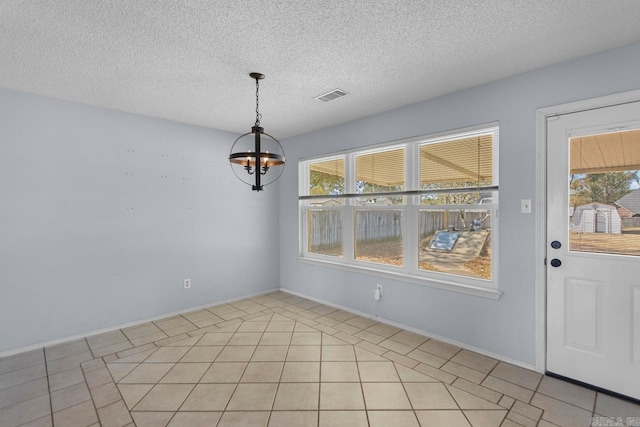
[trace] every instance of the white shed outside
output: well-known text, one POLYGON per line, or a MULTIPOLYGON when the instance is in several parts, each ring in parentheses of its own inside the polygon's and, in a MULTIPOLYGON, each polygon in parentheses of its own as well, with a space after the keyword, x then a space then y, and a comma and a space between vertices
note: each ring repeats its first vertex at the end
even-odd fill
POLYGON ((597 203, 590 203, 576 208, 571 218, 571 232, 594 233, 604 233, 621 234, 621 220, 619 215, 615 206, 597 203))

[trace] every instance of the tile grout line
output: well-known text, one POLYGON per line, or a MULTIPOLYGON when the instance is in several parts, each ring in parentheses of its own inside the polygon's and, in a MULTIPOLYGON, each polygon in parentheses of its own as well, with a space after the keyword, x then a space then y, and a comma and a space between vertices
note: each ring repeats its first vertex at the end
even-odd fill
MULTIPOLYGON (((133 343, 129 338, 127 334, 125 333, 123 329, 119 329, 119 330, 124 336, 129 343, 130 345, 131 343, 132 348, 134 348, 136 347, 133 343)), ((144 324, 140 325, 138 326, 141 327, 144 325, 144 324)), ((151 323, 153 322, 149 322, 147 323, 151 323)))
POLYGON ((133 422, 133 417, 132 417, 129 409, 119 388, 117 383, 111 374, 110 370, 109 370, 106 361, 105 363, 103 358, 103 361, 108 372, 117 391, 120 398, 128 412, 131 417, 131 418, 133 422))
MULTIPOLYGON (((91 394, 91 388, 90 388, 86 378, 85 372, 81 365, 81 361, 78 365, 82 373, 87 390, 89 390, 89 394, 91 397, 90 401, 93 408, 97 420, 100 425, 102 424, 99 417, 97 409, 95 406, 95 402, 93 401, 93 397, 91 394)), ((84 403, 85 402, 81 402, 81 403, 73 406, 77 406, 84 403)), ((109 374, 111 377, 110 373, 109 371, 109 374)))
POLYGON ((52 426, 54 426, 53 410, 52 399, 52 395, 50 383, 49 378, 48 368, 48 364, 46 354, 46 348, 42 348, 42 352, 44 360, 45 373, 47 381, 47 389, 49 396, 49 401, 50 417, 52 426))
MULTIPOLYGON (((531 404, 531 402, 535 396, 538 391, 543 379, 545 375, 542 375, 536 386, 535 390, 533 390, 532 396, 528 402, 522 402, 542 411, 539 419, 536 421, 536 425, 542 421, 545 411, 545 410, 536 406, 531 404)), ((516 398, 507 415, 508 416, 512 411, 520 415, 523 415, 513 411, 513 406, 520 400, 516 398)), ((510 384, 518 385, 508 381, 500 379, 503 381, 507 382, 510 384)), ((491 372, 496 368, 494 367, 491 372)), ((493 378, 501 379, 497 377, 493 378)), ((526 415, 525 418, 529 418, 526 415)), ((522 387, 525 388, 527 387, 522 387)))
MULTIPOLYGON (((364 391, 364 387, 360 373, 359 365, 355 351, 355 345, 352 344, 351 347, 352 350, 354 355, 354 359, 356 364, 356 368, 358 373, 358 378, 360 386, 360 391, 362 395, 363 402, 365 415, 367 422, 368 426, 370 426, 371 422, 369 417, 369 413, 367 409, 367 403, 364 391)), ((321 354, 322 352, 322 346, 321 348, 321 354)))
MULTIPOLYGON (((329 315, 338 311, 338 309, 326 314, 322 314, 313 310, 315 309, 319 309, 322 304, 317 305, 310 308, 303 308, 303 311, 308 311, 320 315, 313 319, 299 315, 300 311, 290 311, 285 307, 292 306, 300 308, 301 307, 297 305, 306 301, 294 301, 293 303, 279 304, 273 307, 278 311, 273 311, 272 309, 267 307, 262 313, 267 310, 271 310, 271 318, 263 331, 261 331, 260 339, 258 341, 251 354, 250 359, 246 364, 238 380, 235 384, 235 387, 228 400, 222 413, 224 415, 233 395, 241 383, 240 381, 242 377, 246 372, 248 366, 252 363, 251 359, 256 355, 257 348, 267 332, 269 325, 273 320, 274 314, 279 314, 283 317, 282 321, 292 321, 294 325, 287 347, 287 350, 285 354, 282 368, 280 372, 273 400, 267 421, 269 422, 275 410, 276 399, 282 383, 284 370, 293 340, 293 335, 295 332, 296 325, 304 325, 311 328, 320 334, 320 351, 318 389, 318 413, 316 421, 319 425, 322 410, 320 408, 320 402, 322 382, 322 376, 323 350, 325 347, 325 340, 331 337, 344 341, 342 338, 335 337, 335 335, 344 331, 333 327, 337 325, 347 325, 346 321, 358 317, 355 315, 349 319, 346 319, 330 326, 322 322, 318 322, 317 319, 325 317, 329 319, 329 315), (317 330, 313 324, 317 325, 322 328, 317 330), (333 328, 333 332, 329 328, 333 328), (329 332, 325 332, 326 329, 329 332)), ((585 408, 565 401, 561 398, 554 397, 541 392, 540 389, 545 376, 543 374, 538 381, 536 386, 533 390, 513 381, 514 380, 519 381, 519 377, 514 377, 510 375, 507 375, 511 380, 506 380, 494 375, 502 362, 498 361, 484 376, 481 382, 476 386, 481 387, 485 387, 481 384, 489 377, 495 378, 505 382, 505 386, 508 384, 526 389, 533 392, 532 397, 526 401, 520 401, 524 404, 529 405, 537 410, 541 411, 540 417, 536 422, 536 424, 541 423, 546 412, 545 410, 536 406, 531 404, 532 399, 538 394, 549 398, 578 409, 585 410, 585 408)), ((451 375, 454 379, 451 384, 436 378, 436 383, 442 384, 447 390, 448 395, 453 399, 456 404, 457 409, 454 411, 459 411, 464 415, 466 420, 470 420, 469 419, 461 408, 459 403, 453 396, 449 387, 449 385, 472 395, 478 398, 492 403, 496 395, 499 396, 499 401, 507 397, 515 403, 508 407, 501 405, 500 411, 506 411, 506 416, 502 419, 501 424, 509 424, 506 420, 513 421, 507 418, 511 413, 521 415, 520 413, 513 410, 514 404, 521 400, 510 397, 506 394, 487 388, 495 393, 494 395, 489 395, 491 400, 486 399, 480 395, 481 393, 476 394, 465 390, 457 385, 453 385, 454 381, 465 379, 456 375, 451 375)), ((431 340, 431 338, 427 338, 424 342, 418 345, 412 344, 407 344, 407 342, 401 340, 400 341, 392 339, 402 332, 402 329, 389 336, 381 335, 383 338, 381 342, 390 340, 408 347, 396 347, 402 351, 397 354, 400 356, 407 357, 406 363, 416 363, 419 365, 421 362, 412 356, 407 356, 409 354, 431 340), (404 350, 411 348, 408 352, 404 350)), ((225 327, 230 327, 233 325, 237 325, 235 330, 231 336, 235 336, 239 331, 238 330, 241 326, 247 322, 252 320, 252 318, 245 319, 244 317, 256 316, 257 312, 250 312, 245 316, 241 316, 238 318, 232 318, 228 320, 222 319, 221 323, 227 324, 225 327), (231 325, 226 323, 233 322, 231 325)), ((47 353, 44 347, 41 352, 44 356, 44 365, 47 382, 47 391, 49 394, 49 416, 53 424, 53 413, 51 385, 49 379, 49 368, 47 358, 47 353)), ((360 389, 364 405, 364 410, 368 424, 372 424, 369 418, 369 409, 364 394, 364 383, 362 382, 361 367, 361 363, 356 356, 355 358, 356 366, 358 373, 358 377, 360 384, 360 389)), ((187 338, 200 336, 193 344, 189 346, 189 349, 194 349, 207 333, 206 331, 200 334, 196 333, 198 330, 206 328, 199 328, 187 319, 188 324, 193 325, 196 329, 185 332, 187 338), (189 333, 195 333, 193 336, 189 333)), ((348 341, 344 344, 349 344, 353 352, 357 348, 367 351, 370 351, 358 345, 360 342, 379 346, 379 345, 361 338, 357 343, 352 343, 348 341)), ((395 362, 384 355, 378 355, 374 350, 374 354, 393 364, 395 373, 399 376, 398 370, 400 366, 399 365, 405 366, 404 364, 395 362)), ((596 408, 600 394, 596 392, 595 397, 591 406, 591 415, 594 416, 596 412, 596 408)), ((175 411, 168 422, 173 419, 180 410, 185 401, 188 399, 199 382, 198 380, 189 394, 181 404, 177 411, 175 411)), ((441 370, 441 368, 449 362, 465 349, 460 349, 447 359, 441 367, 433 369, 441 370)), ((86 344, 91 355, 96 359, 101 359, 100 357, 96 358, 93 349, 88 344, 88 340, 85 338, 83 339, 86 344)), ((132 349, 136 348, 129 337, 120 328, 119 332, 125 335, 126 341, 121 342, 127 342, 132 345, 132 349)), ((110 378, 116 386, 119 395, 122 401, 125 401, 110 371, 109 372, 110 378)), ((376 332, 368 330, 373 327, 378 323, 374 323, 373 325, 369 325, 366 329, 358 329, 358 332, 365 331, 376 333, 376 332)), ((413 404, 409 398, 410 409, 416 418, 418 418, 413 404)), ((79 366, 81 367, 85 384, 87 384, 87 376, 85 371, 80 364, 84 362, 79 362, 79 366)), ((405 384, 400 377, 400 383, 402 386, 405 394, 408 399, 408 393, 405 384)), ((185 352, 172 367, 170 370, 178 363, 190 363, 188 362, 181 362, 186 356, 185 352)), ((382 346, 390 356, 395 352, 388 347, 382 346)), ((165 373, 162 378, 153 384, 152 388, 160 382, 169 373, 165 373)), ((477 369, 467 366, 465 364, 461 364, 462 367, 475 371, 477 369)), ((96 404, 92 397, 92 406, 97 414, 96 404)), ((249 299, 247 300, 264 307, 266 307, 259 302, 249 299)), ((161 327, 160 329, 167 338, 162 338, 164 339, 171 338, 161 327)), ((228 341, 222 348, 223 350, 230 348, 228 341)), ((409 370, 417 372, 422 372, 420 371, 416 371, 415 366, 413 368, 406 366, 409 370)), ((246 311, 229 304, 238 311, 244 312, 246 311)), ((345 332, 345 338, 348 338, 353 335, 345 332)), ((243 306, 251 311, 254 310, 254 307, 243 306)), ((426 353, 440 357, 442 357, 438 355, 427 351, 426 353)), ((145 359, 141 362, 137 363, 136 367, 142 365, 145 359)), ((408 342, 412 342, 411 337, 407 336, 408 342)), ((209 369, 215 362, 215 358, 214 361, 209 364, 209 369)), ((161 349, 161 346, 158 346, 154 341, 154 346, 161 349)), ((214 324, 217 330, 222 328, 214 324)), ((273 300, 282 301, 281 299, 275 298, 273 300)), ((148 393, 139 400, 142 401, 148 393)), ((218 422, 219 424, 222 419, 222 415, 218 422)), ((303 409, 298 409, 295 411, 303 411, 303 409)), ((199 378, 202 379, 206 372, 199 378)), ((151 322, 154 325, 159 328, 155 323, 151 322)), ((470 383, 476 384, 474 380, 470 383)), ((528 379, 523 383, 528 383, 528 379)), ((288 411, 288 409, 283 409, 283 411, 288 411)), ((276 343, 271 345, 278 345, 276 343)), ((389 409, 386 411, 393 411, 389 409)), ((131 414, 133 412, 127 411, 131 414)), ((506 362, 503 363, 510 365, 506 362)), ((427 366, 431 366, 428 363, 427 366)), ((536 420, 530 420, 533 422, 536 420)), ((170 343, 166 345, 169 346, 170 343)), ((207 331, 211 332, 215 331, 207 331)))
MULTIPOLYGON (((271 407, 271 409, 267 418, 267 425, 269 424, 274 408, 276 399, 277 397, 280 386, 280 382, 284 368, 284 364, 285 362, 283 362, 283 366, 281 371, 280 374, 274 395, 273 401, 271 407)), ((271 317, 265 328, 261 337, 261 340, 263 336, 264 338, 264 333, 266 333, 266 330, 271 322, 272 318, 273 320, 273 315, 271 317)), ((289 345, 287 349, 287 355, 288 353, 289 345)), ((286 362, 286 354, 285 356, 285 360, 286 362)), ((260 340, 257 344, 259 345, 260 340)), ((295 326, 294 324, 294 328, 295 330, 295 326)))
MULTIPOLYGON (((487 373, 483 379, 478 385, 486 388, 495 392, 499 393, 501 396, 498 401, 497 405, 500 406, 499 403, 506 394, 496 391, 484 386, 482 386, 482 384, 496 369, 500 364, 502 362, 498 361, 494 367, 487 373)), ((501 426, 507 420, 509 415, 512 411, 512 408, 515 403, 518 399, 514 399, 514 403, 512 404, 510 408, 504 408, 506 409, 506 413, 501 423, 501 426)), ((504 380, 498 377, 494 377, 511 384, 523 387, 518 384, 512 383, 510 381, 504 380)), ((540 420, 536 421, 536 425, 540 422, 538 421, 540 420)), ((462 349, 457 353, 455 354, 457 354, 462 351, 462 349)), ((535 395, 535 390, 532 396, 535 395)), ((456 356, 454 354, 454 356, 452 358, 456 356)), ((509 419, 509 421, 513 421, 511 420, 509 419)))
MULTIPOLYGON (((152 386, 136 403, 130 410, 128 406, 122 395, 118 386, 118 382, 114 381, 117 389, 123 399, 122 400, 135 425, 135 420, 132 413, 135 406, 143 400, 150 392, 157 383, 152 386)), ((120 381, 128 375, 134 370, 144 363, 144 361, 153 355, 160 347, 156 346, 155 342, 153 343, 156 348, 152 353, 141 361, 136 363, 136 367, 135 367, 120 379, 120 381)), ((134 353, 124 358, 132 356, 139 353, 134 353)), ((120 359, 121 359, 117 353, 113 353, 120 359)), ((131 350, 129 349, 123 350, 124 351, 131 350)), ((111 373, 107 366, 107 367, 111 376, 111 373)), ((137 384, 136 382, 131 384, 137 384)), ((107 364, 108 362, 104 364, 108 365, 107 364)))
POLYGON ((89 344, 89 343, 86 336, 85 338, 84 336, 83 340, 87 346, 94 360, 96 357, 94 353, 93 350, 89 344))
MULTIPOLYGON (((246 363, 246 365, 239 376, 235 384, 235 386, 228 399, 226 404, 222 411, 222 415, 216 424, 219 425, 223 418, 231 401, 241 382, 241 380, 248 368, 251 359, 255 353, 255 347, 251 356, 246 363)), ((243 319, 237 329, 236 329, 223 348, 216 358, 224 351, 224 349, 228 347, 230 342, 238 331, 245 321, 243 319)), ((214 361, 213 363, 215 363, 215 359, 214 361)), ((266 331, 266 326, 265 329, 266 331)), ((264 335, 264 330, 263 333, 264 335)), ((257 344, 256 347, 257 349, 257 344)))
MULTIPOLYGON (((124 402, 125 407, 129 413, 130 416, 134 423, 135 425, 135 421, 132 414, 133 410, 137 404, 141 402, 151 391, 155 386, 159 384, 161 379, 166 375, 166 374, 154 384, 153 385, 138 401, 130 410, 122 395, 118 386, 118 384, 114 379, 114 383, 118 391, 118 392, 122 398, 123 404, 124 402)), ((132 369, 128 374, 124 376, 121 380, 123 379, 130 373, 134 370, 141 366, 144 362, 145 361, 154 354, 155 354, 155 352, 163 346, 157 346, 156 342, 163 340, 167 338, 163 338, 163 339, 151 342, 156 348, 155 350, 141 361, 137 363, 135 368, 132 369)), ((131 347, 133 348, 132 349, 143 346, 148 344, 141 344, 143 345, 131 347)), ((132 356, 139 353, 134 353, 132 354, 125 357, 127 357, 132 356)), ((177 362, 172 366, 167 373, 175 366, 177 362)), ((111 373, 107 365, 107 370, 108 370, 110 375, 112 374, 111 373)), ((122 359, 117 354, 116 352, 116 356, 120 359, 122 359)), ((196 343, 200 341, 201 337, 196 343)), ((122 351, 124 351, 131 350, 129 349, 125 350, 122 351)), ((154 325, 160 329, 157 325, 154 325)), ((126 338, 126 334, 123 333, 126 338)), ((131 383, 134 384, 139 384, 137 383, 131 383)), ((157 363, 161 363, 163 362, 159 362, 157 363)), ((111 378, 113 379, 112 375, 111 378)), ((193 347, 194 346, 190 347, 193 348, 193 347)), ((173 417, 174 416, 170 417, 173 418, 173 417)), ((149 322, 152 323, 154 322, 149 322)))
MULTIPOLYGON (((318 369, 318 404, 317 423, 316 425, 320 426, 321 404, 322 382, 322 355, 323 341, 324 339, 322 331, 318 331, 320 334, 320 357, 318 369)), ((311 326, 305 325, 309 327, 311 326)))
MULTIPOLYGON (((588 412, 589 410, 574 404, 546 394, 538 391, 535 392, 538 393, 544 396, 562 403, 573 407, 588 412)), ((594 411, 592 411, 593 414, 595 410, 595 406, 598 396, 599 392, 593 391, 597 394, 596 395, 594 399, 594 411)), ((529 402, 529 405, 535 407, 535 408, 543 410, 543 414, 545 410, 536 406, 532 405, 529 402)))
POLYGON ((596 409, 598 400, 600 396, 600 393, 596 391, 596 394, 593 405, 592 417, 595 417, 596 415, 596 409))
POLYGON ((322 410, 321 405, 322 401, 321 398, 323 386, 322 379, 322 370, 323 372, 322 366, 323 360, 324 336, 324 332, 320 331, 316 329, 320 334, 320 352, 319 365, 318 388, 319 392, 318 393, 318 426, 320 422, 321 410, 322 410))
MULTIPOLYGON (((393 361, 390 361, 399 380, 403 390, 406 396, 414 416, 419 425, 421 425, 420 421, 416 413, 416 410, 406 389, 405 384, 402 380, 400 374, 396 365, 393 361)), ((359 366, 359 361, 358 363, 358 368, 359 366)))
MULTIPOLYGON (((469 420, 468 416, 461 407, 457 400, 454 397, 444 382, 441 382, 443 385, 449 396, 451 397, 461 413, 469 424, 469 425, 473 426, 471 420, 469 420)), ((458 354, 463 350, 461 348, 461 350, 455 353, 448 361, 450 361, 458 354)), ((461 377, 456 376, 456 380, 461 377)), ((453 379, 452 383, 456 381, 454 380, 453 379)), ((504 419, 505 417, 506 419, 506 413, 505 415, 504 419)))
MULTIPOLYGON (((278 381, 271 408, 267 421, 267 426, 271 419, 274 409, 276 401, 280 388, 282 377, 284 370, 284 368, 291 344, 291 341, 293 337, 293 332, 295 331, 295 327, 298 322, 294 321, 294 326, 291 333, 291 337, 287 346, 287 351, 284 357, 284 361, 282 363, 282 367, 278 381)), ((272 320, 270 320, 269 323, 265 329, 265 334, 268 327, 272 320)), ((273 314, 271 318, 273 320, 273 314)), ((264 337, 264 332, 263 335, 264 337)))

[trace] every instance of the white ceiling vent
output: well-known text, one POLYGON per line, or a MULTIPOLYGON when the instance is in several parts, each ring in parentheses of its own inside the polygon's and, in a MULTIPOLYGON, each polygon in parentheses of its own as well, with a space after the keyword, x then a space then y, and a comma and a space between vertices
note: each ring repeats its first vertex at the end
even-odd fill
POLYGON ((342 90, 338 89, 333 90, 318 96, 313 99, 315 99, 324 102, 328 102, 347 95, 348 93, 342 90))

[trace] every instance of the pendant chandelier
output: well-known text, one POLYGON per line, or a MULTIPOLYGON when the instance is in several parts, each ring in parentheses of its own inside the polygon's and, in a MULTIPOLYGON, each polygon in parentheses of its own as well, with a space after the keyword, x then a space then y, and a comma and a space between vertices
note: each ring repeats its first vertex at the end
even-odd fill
POLYGON ((260 73, 249 73, 250 77, 256 81, 256 121, 250 132, 242 135, 236 139, 231 148, 229 159, 231 167, 237 177, 247 184, 252 186, 252 190, 262 191, 264 186, 270 184, 279 178, 284 168, 285 158, 283 147, 275 138, 265 132, 260 125, 261 115, 259 111, 259 83, 265 76, 260 73))

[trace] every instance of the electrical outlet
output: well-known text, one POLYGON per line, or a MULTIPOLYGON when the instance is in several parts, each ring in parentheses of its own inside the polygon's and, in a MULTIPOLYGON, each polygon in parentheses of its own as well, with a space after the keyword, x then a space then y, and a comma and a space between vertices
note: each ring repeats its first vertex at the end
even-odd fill
POLYGON ((383 290, 382 285, 378 284, 376 287, 376 289, 374 292, 374 299, 377 301, 381 299, 383 292, 383 290))
POLYGON ((189 278, 185 278, 183 284, 184 289, 190 289, 191 287, 191 279, 189 278))

